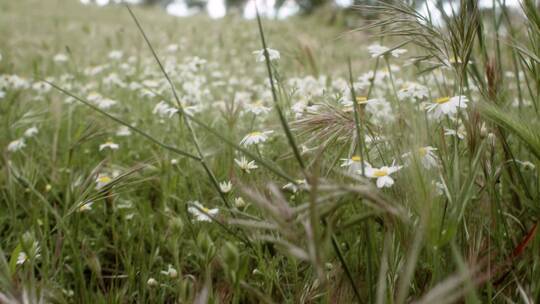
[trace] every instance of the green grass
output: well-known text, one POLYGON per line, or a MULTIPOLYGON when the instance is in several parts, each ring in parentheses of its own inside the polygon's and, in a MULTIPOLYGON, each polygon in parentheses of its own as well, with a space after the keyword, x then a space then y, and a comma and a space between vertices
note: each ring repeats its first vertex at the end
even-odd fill
POLYGON ((414 11, 404 5, 381 7, 381 18, 367 29, 353 33, 332 23, 324 14, 284 21, 245 21, 232 16, 216 21, 204 17, 174 18, 157 9, 132 8, 148 40, 148 44, 126 7, 85 7, 72 0, 24 0, 0 2, 0 91, 6 94, 0 101, 0 302, 28 302, 79 303, 312 303, 455 303, 531 303, 540 298, 540 240, 536 232, 540 198, 538 116, 540 82, 538 13, 526 6, 527 19, 512 14, 495 16, 477 14, 474 8, 452 20, 446 31, 415 20, 414 11), (451 97, 461 95, 468 99, 467 107, 437 118, 431 116, 451 97), (388 53, 372 59, 365 47, 377 41, 392 48, 405 48, 409 51, 397 58, 388 53), (281 53, 280 60, 256 62, 253 51, 262 49, 262 42, 281 53), (242 142, 247 133, 271 131, 264 143, 245 146, 242 142), (244 156, 259 167, 246 173, 236 162, 244 156), (99 108, 100 96, 117 102, 109 108, 99 108), (174 112, 159 114, 155 107, 163 100, 162 107, 174 112), (53 60, 58 52, 67 55, 66 63, 53 60), (417 85, 418 98, 404 96, 417 85), (123 52, 120 59, 109 58, 114 49, 123 52), (388 172, 394 183, 378 188, 377 183, 388 181, 388 172), (26 145, 18 150, 13 142, 22 139, 26 145), (463 137, 448 135, 448 130, 458 130, 463 137), (119 149, 99 148, 113 142, 119 149), (254 107, 265 112, 257 115, 249 111, 254 107), (231 181, 230 191, 219 184, 231 181), (344 158, 354 165, 342 166, 344 158))

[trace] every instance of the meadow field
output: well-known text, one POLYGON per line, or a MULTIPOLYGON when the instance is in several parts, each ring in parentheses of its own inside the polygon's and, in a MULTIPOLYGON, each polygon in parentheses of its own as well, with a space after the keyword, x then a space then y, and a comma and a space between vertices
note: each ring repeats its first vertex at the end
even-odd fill
POLYGON ((540 303, 540 237, 537 231, 540 212, 540 10, 534 0, 522 0, 520 8, 508 9, 503 0, 493 0, 493 11, 481 11, 473 1, 465 1, 439 25, 404 1, 356 8, 377 17, 350 23, 352 12, 346 14, 322 12, 280 20, 264 18, 247 21, 233 14, 216 20, 203 16, 176 18, 157 8, 120 5, 99 7, 66 0, 0 0, 0 303, 540 303))

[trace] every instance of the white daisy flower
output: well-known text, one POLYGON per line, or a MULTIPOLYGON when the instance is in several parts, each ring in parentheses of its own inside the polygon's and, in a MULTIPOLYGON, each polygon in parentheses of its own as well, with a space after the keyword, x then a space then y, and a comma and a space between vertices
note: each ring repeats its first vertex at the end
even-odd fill
POLYGON ((37 128, 37 127, 34 126, 30 128, 25 131, 24 134, 25 137, 31 137, 35 136, 39 132, 37 128))
POLYGON ((28 258, 26 253, 23 251, 21 251, 17 257, 16 265, 17 263, 17 265, 21 265, 25 263, 26 262, 28 258))
POLYGON ((248 146, 255 144, 263 143, 268 140, 268 136, 274 132, 272 131, 267 131, 259 132, 261 131, 256 131, 248 134, 244 137, 240 143, 241 145, 248 146))
POLYGON ((535 170, 536 167, 535 166, 532 162, 528 161, 522 161, 515 159, 514 161, 522 166, 523 169, 530 170, 535 170))
POLYGON ((444 128, 444 135, 449 136, 456 136, 458 139, 463 140, 466 136, 466 132, 463 126, 461 126, 457 129, 459 130, 444 128))
POLYGON ((53 57, 53 61, 57 63, 64 63, 68 61, 68 59, 67 55, 66 55, 62 53, 58 53, 60 54, 57 54, 53 57))
POLYGON ((95 102, 96 106, 102 110, 106 110, 110 108, 116 104, 117 102, 114 100, 106 98, 101 98, 95 102))
POLYGON ((163 271, 161 271, 161 274, 165 275, 172 279, 174 279, 178 277, 178 273, 176 269, 170 264, 169 263, 167 270, 163 271))
POLYGON ((403 84, 401 89, 399 90, 397 94, 399 99, 401 100, 406 99, 415 99, 420 100, 429 97, 429 92, 428 88, 424 86, 417 83, 412 82, 408 82, 404 84, 403 84))
POLYGON ((266 114, 270 112, 271 110, 271 108, 270 107, 266 107, 261 100, 251 103, 246 104, 246 109, 247 111, 252 113, 255 115, 266 114))
POLYGON ((391 51, 391 55, 396 58, 398 58, 402 55, 408 52, 407 51, 406 49, 395 49, 391 51))
POLYGON ((234 204, 236 208, 242 208, 246 206, 246 202, 240 197, 236 197, 234 200, 234 204))
POLYGON ((116 135, 120 137, 124 137, 129 136, 131 135, 131 131, 130 131, 129 127, 125 126, 120 126, 117 130, 116 135))
MULTIPOLYGON (((389 167, 388 166, 384 166, 380 168, 375 168, 371 167, 365 168, 365 175, 369 178, 373 178, 377 179, 376 184, 378 188, 390 187, 394 184, 394 180, 389 176, 401 169, 401 166, 395 166, 393 165, 389 167)), ((360 174, 363 172, 357 172, 360 174)))
POLYGON ((118 50, 112 50, 108 55, 109 59, 116 60, 118 60, 122 58, 123 56, 123 52, 118 50))
POLYGON ((96 179, 96 181, 95 179, 96 185, 95 189, 98 190, 104 187, 108 184, 113 180, 109 175, 105 174, 99 174, 96 179))
POLYGON ((170 118, 179 111, 178 109, 170 106, 164 101, 161 101, 155 106, 152 112, 154 114, 156 114, 160 116, 161 117, 167 116, 170 118))
POLYGON ((246 173, 250 173, 250 170, 253 170, 258 168, 254 161, 249 161, 243 156, 239 159, 241 160, 236 159, 234 160, 236 164, 240 167, 240 169, 246 172, 246 173))
POLYGON ((50 91, 52 88, 49 84, 43 81, 37 81, 39 82, 35 82, 32 86, 32 89, 39 93, 40 94, 44 94, 50 91))
POLYGON ((372 58, 380 57, 381 56, 385 53, 390 49, 379 44, 372 44, 367 47, 368 52, 371 54, 372 58))
MULTIPOLYGON (((383 46, 379 44, 373 44, 367 47, 368 51, 371 55, 373 59, 374 58, 382 56, 388 54, 390 48, 383 46)), ((407 50, 405 49, 395 49, 389 52, 393 57, 397 58, 401 55, 407 52, 407 50)))
POLYGON ((210 209, 205 207, 197 201, 190 202, 190 204, 193 205, 188 208, 188 212, 192 214, 195 218, 196 221, 205 221, 209 222, 212 221, 212 217, 214 217, 218 214, 219 210, 220 209, 216 208, 210 209))
POLYGON ((461 96, 448 97, 444 97, 438 98, 434 102, 427 105, 427 110, 430 115, 435 119, 439 119, 446 115, 451 116, 455 115, 459 109, 463 109, 467 108, 468 100, 466 96, 461 95, 461 96))
POLYGON ((28 251, 20 251, 17 257, 16 265, 21 265, 23 264, 30 259, 37 259, 41 257, 40 250, 39 242, 37 241, 33 241, 33 236, 31 235, 28 232, 23 235, 23 241, 26 246, 22 246, 28 251))
POLYGON ((383 99, 370 99, 366 106, 366 111, 372 115, 373 122, 377 124, 381 124, 387 122, 391 122, 395 120, 395 117, 390 103, 383 99))
POLYGON ((155 287, 159 285, 159 283, 156 279, 152 278, 149 278, 147 281, 147 285, 152 288, 153 287, 155 287))
MULTIPOLYGON (((352 112, 354 111, 353 107, 353 103, 350 97, 351 96, 344 96, 341 100, 341 104, 344 108, 345 113, 346 112, 352 112)), ((376 101, 376 99, 369 99, 368 100, 366 96, 356 96, 356 99, 357 105, 362 106, 360 105, 365 105, 372 101, 376 101)))
MULTIPOLYGON (((431 146, 426 146, 418 149, 417 152, 419 158, 424 168, 429 169, 439 166, 437 154, 436 156, 435 152, 437 149, 431 146)), ((403 154, 403 157, 408 159, 409 162, 412 156, 411 152, 410 152, 403 154)))
MULTIPOLYGON (((279 51, 272 49, 268 48, 265 50, 267 50, 270 62, 271 61, 272 61, 280 59, 280 55, 279 51)), ((265 62, 265 58, 264 49, 260 49, 262 50, 254 51, 253 53, 256 57, 256 61, 259 62, 265 62)))
POLYGON ((361 171, 362 169, 362 163, 365 171, 365 168, 370 167, 370 164, 365 161, 362 161, 362 160, 361 156, 357 155, 355 155, 350 158, 342 159, 341 160, 342 162, 341 167, 348 167, 350 171, 354 172, 361 171))
POLYGON ((89 202, 84 202, 79 206, 78 211, 79 212, 84 212, 92 210, 92 208, 93 202, 91 201, 89 202))
POLYGON ((171 44, 166 47, 166 49, 167 51, 173 53, 177 51, 178 51, 179 47, 179 45, 177 44, 171 44))
POLYGON ((111 141, 107 141, 106 143, 100 145, 99 147, 99 151, 101 151, 108 148, 108 149, 115 150, 119 149, 119 145, 111 141))
POLYGON ((232 183, 229 181, 225 181, 220 183, 219 184, 220 189, 223 193, 227 193, 231 191, 232 189, 232 183))
POLYGON ((303 187, 301 186, 305 186, 307 185, 307 181, 304 179, 300 180, 301 179, 296 180, 296 183, 288 183, 282 187, 285 189, 293 192, 294 193, 295 193, 303 187))
POLYGON ((7 150, 10 152, 15 152, 20 150, 24 148, 26 145, 24 138, 21 138, 10 142, 7 147, 7 150))

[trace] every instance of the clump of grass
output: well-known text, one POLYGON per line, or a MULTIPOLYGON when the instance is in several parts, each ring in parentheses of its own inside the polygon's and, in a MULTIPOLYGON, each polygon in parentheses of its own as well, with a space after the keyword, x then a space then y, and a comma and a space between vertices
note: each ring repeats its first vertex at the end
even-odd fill
POLYGON ((147 27, 137 15, 145 13, 126 8, 147 51, 138 50, 130 57, 120 50, 109 52, 107 62, 82 66, 64 53, 40 61, 33 81, 14 74, 14 68, 0 61, 0 114, 4 122, 0 142, 3 148, 0 201, 6 211, 0 218, 3 241, 0 253, 0 300, 6 302, 265 302, 447 303, 521 301, 529 303, 540 295, 537 236, 539 187, 540 141, 536 133, 539 83, 538 13, 532 0, 523 1, 524 22, 518 25, 504 2, 493 1, 494 13, 487 17, 473 1, 461 1, 450 15, 438 6, 445 25, 438 25, 405 2, 364 7, 381 17, 361 30, 378 38, 379 44, 369 46, 359 61, 358 48, 341 38, 334 47, 348 46, 342 60, 319 57, 313 48, 300 63, 318 74, 316 79, 287 61, 290 54, 303 53, 280 46, 275 24, 257 17, 257 23, 223 20, 227 27, 250 28, 248 34, 202 40, 197 26, 189 39, 209 47, 187 50, 190 41, 170 44, 171 38, 147 27), (234 52, 227 49, 227 38, 233 39, 234 52))

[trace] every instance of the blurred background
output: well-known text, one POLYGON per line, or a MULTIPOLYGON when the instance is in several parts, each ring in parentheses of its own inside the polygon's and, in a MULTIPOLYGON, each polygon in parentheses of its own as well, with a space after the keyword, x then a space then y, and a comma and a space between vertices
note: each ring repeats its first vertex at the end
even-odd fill
MULTIPOLYGON (((310 15, 321 11, 347 14, 353 11, 356 16, 364 19, 376 17, 371 15, 373 11, 369 12, 353 8, 362 5, 378 5, 385 3, 407 2, 414 5, 425 14, 429 11, 434 12, 440 11, 432 8, 439 8, 450 16, 452 11, 459 10, 459 0, 80 0, 83 4, 100 6, 120 4, 124 2, 136 5, 160 7, 172 15, 183 17, 199 14, 206 14, 212 18, 221 18, 227 15, 240 15, 247 19, 255 18, 257 6, 261 15, 269 18, 282 19, 296 15, 310 15)), ((472 2, 477 2, 480 8, 485 11, 491 11, 493 6, 493 0, 465 0, 472 2)), ((520 4, 519 0, 495 0, 499 2, 505 4, 509 7, 519 8, 520 4)), ((439 22, 441 18, 440 14, 431 15, 435 23, 439 22)))

